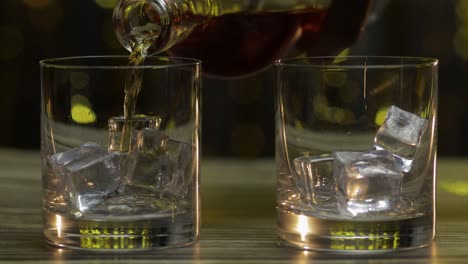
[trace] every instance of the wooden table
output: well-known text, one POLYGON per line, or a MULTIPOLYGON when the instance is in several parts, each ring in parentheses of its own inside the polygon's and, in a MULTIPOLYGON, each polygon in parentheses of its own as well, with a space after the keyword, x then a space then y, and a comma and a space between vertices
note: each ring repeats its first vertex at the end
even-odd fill
POLYGON ((205 159, 202 163, 202 225, 200 242, 192 246, 181 248, 133 253, 95 253, 54 248, 44 245, 41 235, 41 178, 39 154, 37 151, 24 151, 0 149, 0 263, 154 263, 158 262, 169 263, 331 263, 468 263, 468 223, 465 219, 468 215, 468 159, 440 159, 438 169, 438 208, 437 235, 434 244, 427 248, 382 254, 364 255, 335 254, 303 251, 278 246, 275 230, 275 177, 273 160, 221 160, 205 159))

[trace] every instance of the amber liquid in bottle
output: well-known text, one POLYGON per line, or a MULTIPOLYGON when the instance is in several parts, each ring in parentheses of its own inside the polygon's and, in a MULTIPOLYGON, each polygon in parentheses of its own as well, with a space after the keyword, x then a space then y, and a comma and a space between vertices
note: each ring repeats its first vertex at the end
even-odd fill
MULTIPOLYGON (((334 55, 353 43, 360 33, 370 4, 372 0, 334 0, 328 8, 319 9, 314 8, 296 9, 292 11, 270 12, 242 12, 210 17, 196 16, 184 12, 174 18, 175 23, 182 21, 190 21, 197 24, 185 38, 175 44, 169 49, 169 53, 175 56, 195 58, 203 61, 203 72, 212 76, 227 78, 231 78, 243 76, 255 73, 267 67, 280 57, 300 55, 311 56, 321 56, 334 55)), ((138 66, 143 64, 146 54, 152 53, 152 46, 161 47, 166 45, 169 40, 164 37, 168 35, 156 27, 151 27, 134 34, 131 47, 130 66, 138 66)), ((129 71, 125 88, 124 115, 129 121, 134 114, 136 102, 139 93, 142 72, 138 68, 133 71, 129 71)), ((145 14, 154 25, 161 21, 159 14, 153 12, 144 0, 133 6, 139 10, 134 14, 145 14)), ((127 151, 131 127, 125 126, 122 137, 121 151, 127 151)), ((117 23, 115 27, 117 32, 122 29, 117 23)))
POLYGON ((355 42, 361 31, 371 0, 334 0, 328 9, 318 9, 310 8, 299 10, 279 12, 235 13, 211 18, 194 28, 187 38, 173 46, 169 51, 171 55, 196 58, 202 60, 204 72, 211 75, 223 77, 236 77, 257 72, 269 65, 277 59, 286 56, 304 55, 309 56, 324 56, 335 55, 355 42))

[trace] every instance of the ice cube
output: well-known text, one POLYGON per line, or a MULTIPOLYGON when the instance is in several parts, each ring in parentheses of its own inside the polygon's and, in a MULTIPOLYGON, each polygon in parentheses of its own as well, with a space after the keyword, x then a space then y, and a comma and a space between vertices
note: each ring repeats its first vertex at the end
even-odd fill
POLYGON ((50 156, 50 162, 53 173, 57 173, 62 181, 67 191, 67 195, 75 209, 83 212, 110 196, 114 195, 120 183, 120 177, 119 164, 122 157, 117 153, 110 153, 100 147, 98 144, 89 142, 71 150, 50 156))
POLYGON ((130 120, 126 120, 124 116, 113 117, 108 120, 109 141, 108 150, 111 151, 119 151, 122 149, 129 149, 129 145, 135 140, 136 134, 137 131, 143 128, 159 129, 161 122, 161 118, 156 116, 137 115, 130 120), (123 128, 127 124, 131 126, 132 135, 129 142, 123 144, 129 144, 122 147, 121 149, 121 140, 123 128))
POLYGON ((192 144, 186 141, 176 139, 168 137, 161 137, 158 144, 161 146, 167 156, 168 155, 173 165, 173 176, 171 182, 165 187, 165 192, 178 196, 185 197, 188 193, 190 184, 192 183, 192 179, 194 174, 194 169, 192 160, 194 156, 193 151, 194 149, 192 144))
POLYGON ((329 156, 314 156, 312 157, 299 157, 294 160, 294 164, 296 172, 293 177, 296 186, 305 198, 307 203, 312 206, 315 206, 328 203, 335 200, 335 196, 333 178, 333 157, 329 156))
POLYGON ((384 124, 378 129, 376 136, 374 140, 374 145, 376 149, 386 149, 394 154, 397 165, 402 171, 407 172, 411 169, 413 158, 420 144, 421 137, 428 125, 428 120, 422 118, 412 113, 403 110, 395 106, 391 106, 388 110, 384 124))
MULTIPOLYGON (((425 175, 431 174, 434 167, 433 160, 434 154, 433 148, 435 148, 435 142, 431 138, 431 133, 430 129, 426 129, 422 136, 420 145, 414 157, 413 157, 411 169, 407 172, 404 173, 404 179, 402 192, 405 195, 413 196, 421 193, 421 189, 424 185, 425 179, 429 179, 425 175)), ((425 186, 432 186, 432 184, 428 184, 430 185, 425 186)))
POLYGON ((174 139, 169 137, 159 130, 145 128, 137 133, 135 144, 131 147, 125 170, 124 181, 125 185, 144 188, 152 191, 156 193, 162 193, 174 195, 184 195, 187 189, 192 174, 187 171, 191 168, 192 148, 190 143, 174 139))
POLYGON ((337 202, 339 211, 345 214, 350 214, 354 216, 368 213, 390 211, 397 210, 400 200, 403 178, 403 174, 396 165, 392 153, 385 150, 375 150, 368 152, 334 152, 334 166, 333 170, 337 191, 337 202))
POLYGON ((123 189, 127 185, 144 188, 153 191, 161 191, 164 187, 168 185, 172 178, 172 170, 170 161, 168 155, 157 155, 149 153, 141 152, 137 150, 132 150, 127 161, 124 179, 124 184, 123 189))

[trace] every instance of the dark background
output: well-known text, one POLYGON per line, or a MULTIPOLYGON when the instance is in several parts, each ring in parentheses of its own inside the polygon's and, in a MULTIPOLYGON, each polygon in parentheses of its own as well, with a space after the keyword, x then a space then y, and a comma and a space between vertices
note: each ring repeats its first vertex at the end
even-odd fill
MULTIPOLYGON (((111 18, 115 0, 87 0, 83 1, 57 0, 3 0, 0 12, 0 129, 0 147, 35 149, 39 148, 40 93, 39 60, 49 58, 71 56, 128 54, 117 41, 114 35, 111 18)), ((375 0, 364 32, 359 39, 349 50, 349 55, 394 55, 434 57, 440 59, 439 78, 439 156, 468 156, 468 139, 463 132, 468 128, 468 110, 466 106, 468 78, 468 0, 375 0)), ((203 78, 203 156, 256 158, 274 155, 274 76, 271 68, 255 76, 234 81, 227 81, 203 78)))

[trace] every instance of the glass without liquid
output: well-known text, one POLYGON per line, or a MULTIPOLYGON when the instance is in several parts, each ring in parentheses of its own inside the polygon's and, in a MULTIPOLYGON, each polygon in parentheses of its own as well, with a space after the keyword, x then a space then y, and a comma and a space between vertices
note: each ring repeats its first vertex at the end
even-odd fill
POLYGON ((276 121, 277 207, 277 227, 281 243, 305 249, 336 251, 360 251, 371 252, 422 247, 430 244, 434 236, 435 213, 434 215, 437 127, 437 61, 432 59, 389 57, 321 57, 317 58, 285 59, 277 62, 278 89, 276 121), (388 116, 395 113, 392 109, 398 109, 396 121, 388 116), (419 128, 410 128, 415 123, 422 124, 419 128), (417 138, 414 142, 405 139, 417 138), (347 155, 343 160, 340 153, 347 155), (419 129, 416 134, 410 132, 419 129), (396 140, 387 140, 393 136, 396 140), (409 122, 413 118, 419 120, 409 122))

